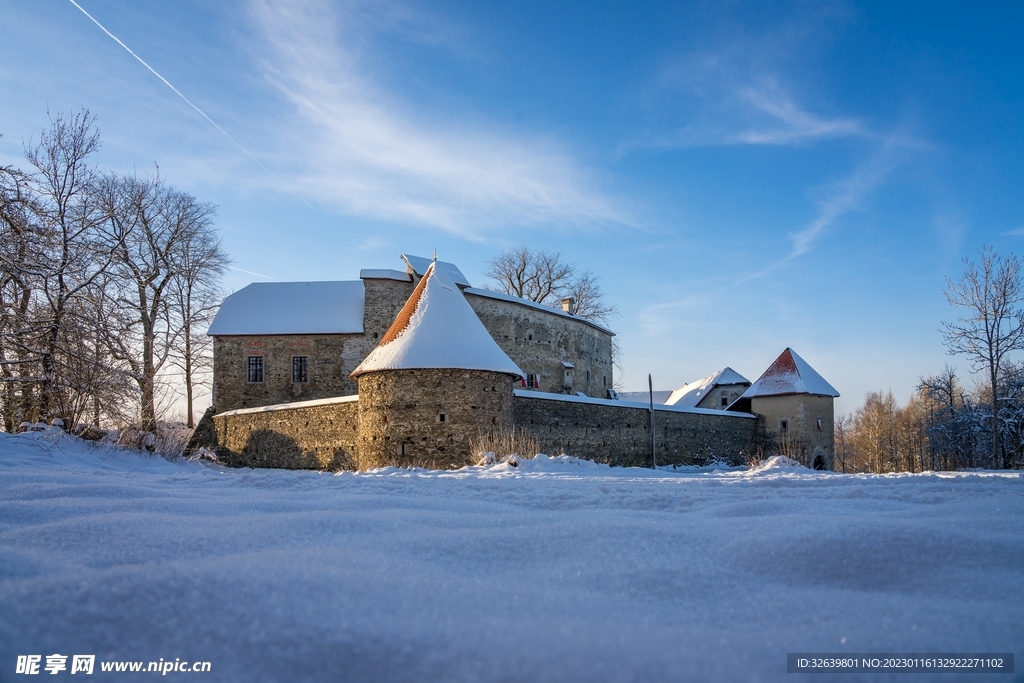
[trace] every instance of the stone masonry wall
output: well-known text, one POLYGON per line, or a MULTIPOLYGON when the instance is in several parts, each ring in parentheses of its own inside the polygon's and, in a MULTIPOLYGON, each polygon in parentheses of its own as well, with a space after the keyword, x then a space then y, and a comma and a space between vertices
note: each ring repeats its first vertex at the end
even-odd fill
POLYGON ((266 467, 292 469, 344 470, 356 468, 359 428, 358 401, 347 398, 341 402, 311 401, 298 403, 271 409, 234 411, 217 415, 213 419, 216 431, 218 457, 227 465, 237 467, 266 467))
POLYGON ((833 470, 834 458, 834 401, 833 397, 803 394, 777 396, 753 397, 751 411, 764 416, 767 433, 776 441, 775 448, 780 451, 789 451, 787 454, 809 466, 813 464, 814 453, 819 447, 824 454, 825 469, 833 470), (788 420, 787 435, 780 431, 780 420, 788 420), (817 419, 822 420, 822 430, 817 429, 817 419))
POLYGON ((357 334, 218 336, 214 338, 214 405, 217 412, 237 409, 357 394, 357 383, 349 375, 375 347, 412 291, 412 283, 392 280, 365 279, 364 333, 357 334), (247 358, 254 355, 264 356, 264 383, 251 384, 247 382, 247 358), (296 384, 292 382, 292 356, 308 356, 308 383, 296 384))
POLYGON ((359 376, 359 408, 361 431, 359 469, 367 469, 389 465, 439 468, 456 468, 472 463, 471 443, 481 432, 512 427, 512 376, 492 372, 451 369, 429 369, 372 372, 359 376))
MULTIPOLYGON (((512 405, 516 427, 537 439, 549 456, 565 453, 612 465, 650 467, 651 461, 650 412, 644 407, 628 407, 613 401, 581 400, 540 393, 517 391, 512 405)), ((741 465, 753 449, 757 419, 741 413, 709 412, 683 412, 655 407, 655 427, 658 465, 706 464, 717 460, 741 465)))
POLYGON ((467 292, 466 298, 488 331, 505 353, 526 373, 541 375, 541 392, 566 393, 564 360, 576 367, 570 371, 572 391, 603 398, 613 383, 612 346, 612 334, 596 328, 581 319, 569 317, 528 306, 467 292))

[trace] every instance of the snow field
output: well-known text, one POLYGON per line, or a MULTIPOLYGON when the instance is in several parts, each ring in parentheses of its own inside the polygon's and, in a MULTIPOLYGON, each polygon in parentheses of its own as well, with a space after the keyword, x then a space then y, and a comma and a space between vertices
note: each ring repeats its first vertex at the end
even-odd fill
MULTIPOLYGON (((11 680, 17 654, 97 654, 97 661, 174 659, 212 661, 204 680, 316 681, 669 681, 785 681, 786 652, 1023 652, 1024 480, 1017 472, 870 476, 817 473, 776 460, 757 470, 650 470, 613 468, 564 457, 443 472, 385 469, 360 474, 228 469, 152 458, 52 434, 0 435, 0 680, 11 680)), ((842 673, 833 679, 800 676, 801 680, 889 680, 842 673)), ((1024 680, 1015 676, 978 675, 977 681, 1024 680)))

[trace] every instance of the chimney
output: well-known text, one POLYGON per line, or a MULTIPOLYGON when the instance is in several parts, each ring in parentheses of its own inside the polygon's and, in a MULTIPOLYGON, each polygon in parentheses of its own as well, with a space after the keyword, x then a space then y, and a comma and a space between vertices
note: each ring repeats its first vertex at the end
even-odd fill
POLYGON ((563 310, 571 315, 575 315, 576 305, 576 300, 572 297, 567 297, 562 299, 561 300, 561 305, 563 310))

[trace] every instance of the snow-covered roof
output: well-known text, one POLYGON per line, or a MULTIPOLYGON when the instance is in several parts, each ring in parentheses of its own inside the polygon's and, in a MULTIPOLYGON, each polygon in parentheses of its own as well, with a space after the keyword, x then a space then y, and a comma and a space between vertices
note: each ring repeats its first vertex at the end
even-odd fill
POLYGON ((718 386, 739 384, 749 386, 751 382, 731 368, 727 367, 719 371, 701 379, 689 383, 675 390, 664 403, 683 407, 695 407, 712 391, 718 386))
POLYGON ((408 282, 412 280, 411 275, 407 272, 390 269, 362 269, 360 272, 360 279, 384 279, 408 282))
POLYGON ((486 289, 469 287, 465 289, 465 293, 488 298, 511 302, 545 312, 551 314, 569 318, 586 324, 610 335, 615 336, 612 331, 588 319, 570 314, 562 309, 549 306, 524 299, 507 294, 486 289))
POLYGON ((363 333, 364 290, 362 281, 326 281, 322 282, 285 282, 253 283, 226 297, 208 331, 208 335, 318 334, 363 333))
POLYGON ((436 267, 439 271, 443 271, 448 274, 450 278, 456 284, 465 287, 470 287, 471 285, 456 265, 447 262, 439 261, 433 261, 432 259, 404 254, 401 254, 401 257, 413 271, 418 276, 423 276, 432 263, 436 263, 436 267))
POLYGON ((840 396, 839 392, 833 387, 791 348, 786 348, 757 381, 746 390, 740 398, 793 394, 810 394, 836 397, 840 396))
MULTIPOLYGON (((638 392, 617 392, 618 400, 628 402, 649 403, 650 396, 648 391, 640 391, 638 392)), ((655 405, 665 405, 672 392, 669 390, 653 390, 653 401, 655 405)))
POLYGON ((433 265, 426 269, 424 276, 378 345, 351 374, 352 378, 368 372, 383 370, 444 368, 483 370, 504 373, 523 379, 523 372, 501 349, 488 332, 447 270, 433 265))

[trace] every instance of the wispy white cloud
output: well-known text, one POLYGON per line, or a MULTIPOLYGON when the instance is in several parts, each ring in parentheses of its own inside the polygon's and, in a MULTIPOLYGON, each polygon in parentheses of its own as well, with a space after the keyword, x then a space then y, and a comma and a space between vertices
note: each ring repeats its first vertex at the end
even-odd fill
POLYGON ((773 120, 770 124, 741 131, 734 134, 727 141, 746 144, 781 145, 816 139, 844 137, 874 137, 857 120, 843 117, 831 118, 815 115, 795 103, 790 95, 779 87, 773 79, 759 87, 745 86, 736 89, 737 101, 744 102, 773 120))
MULTIPOLYGON (((250 12, 266 47, 265 74, 294 107, 299 119, 292 156, 302 160, 303 170, 295 172, 295 180, 309 196, 355 215, 441 228, 471 238, 480 238, 482 228, 518 223, 570 226, 631 223, 626 211, 598 188, 595 177, 553 139, 528 138, 499 128, 459 120, 437 122, 430 113, 388 91, 371 72, 365 55, 373 48, 371 31, 394 25, 404 34, 416 31, 417 15, 398 11, 395 4, 387 4, 388 12, 372 14, 373 21, 365 20, 368 5, 333 6, 314 0, 301 3, 276 3, 254 0, 250 12)), ((445 30, 428 21, 418 39, 423 44, 444 43, 445 30)))
POLYGON ((809 252, 823 234, 829 230, 845 215, 858 209, 864 200, 902 161, 903 153, 899 147, 885 146, 868 160, 843 179, 825 186, 820 192, 821 197, 816 203, 815 217, 808 223, 789 235, 791 247, 787 255, 763 269, 750 273, 735 281, 734 285, 740 285, 762 277, 791 261, 809 252))

